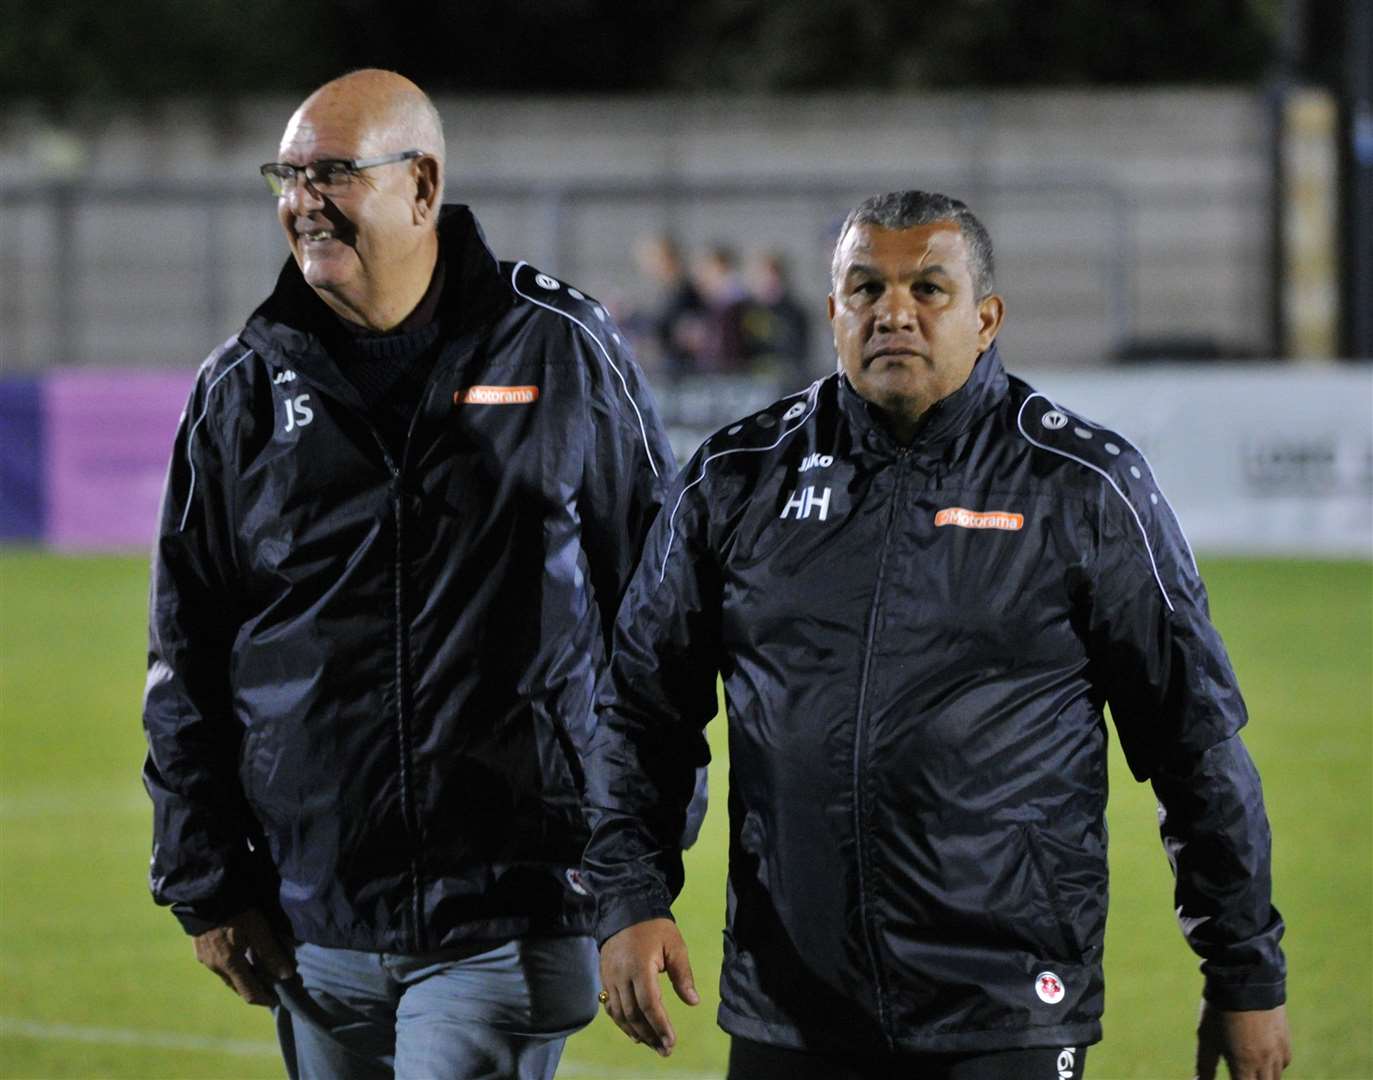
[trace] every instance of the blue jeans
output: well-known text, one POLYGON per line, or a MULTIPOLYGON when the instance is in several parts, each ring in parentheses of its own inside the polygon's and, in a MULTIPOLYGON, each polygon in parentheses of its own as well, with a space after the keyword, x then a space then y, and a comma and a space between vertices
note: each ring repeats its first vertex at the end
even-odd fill
POLYGON ((369 1080, 395 1077, 411 1080, 552 1080, 567 1036, 589 1023, 597 1011, 598 965, 594 941, 588 936, 522 938, 421 955, 359 952, 301 944, 296 946, 297 977, 275 986, 281 1004, 275 1011, 279 1039, 289 1076, 296 1080, 369 1080))

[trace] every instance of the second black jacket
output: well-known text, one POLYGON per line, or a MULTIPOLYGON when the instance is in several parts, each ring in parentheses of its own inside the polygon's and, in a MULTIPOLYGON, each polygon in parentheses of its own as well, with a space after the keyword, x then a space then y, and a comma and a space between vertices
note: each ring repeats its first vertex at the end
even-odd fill
POLYGON ((1283 1001, 1282 922, 1270 902, 1268 828, 1257 775, 1238 737, 1246 712, 1186 542, 1143 457, 1119 435, 1066 412, 1004 371, 993 347, 978 360, 966 385, 927 413, 912 447, 897 446, 840 374, 713 435, 686 467, 652 531, 621 612, 590 763, 590 799, 599 818, 583 865, 599 901, 598 937, 669 911, 683 878, 674 838, 691 792, 691 766, 705 754, 701 728, 716 712, 716 673, 723 675, 730 746, 730 857, 720 1025, 733 1034, 780 1046, 924 1052, 1081 1045, 1099 1039, 1107 891, 1105 705, 1109 702, 1131 770, 1159 793, 1165 846, 1176 867, 1178 919, 1204 964, 1207 997, 1224 1008, 1267 1008, 1283 1001))

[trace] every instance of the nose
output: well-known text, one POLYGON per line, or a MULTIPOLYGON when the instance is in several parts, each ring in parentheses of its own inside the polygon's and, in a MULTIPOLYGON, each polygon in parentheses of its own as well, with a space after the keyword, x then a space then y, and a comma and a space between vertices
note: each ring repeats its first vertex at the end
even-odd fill
POLYGON ((307 213, 324 205, 324 200, 309 182, 303 174, 297 173, 293 182, 286 186, 282 197, 291 213, 298 214, 307 213))
POLYGON ((875 330, 880 333, 910 332, 915 329, 916 324, 914 300, 905 289, 886 289, 879 300, 875 310, 876 321, 875 330))

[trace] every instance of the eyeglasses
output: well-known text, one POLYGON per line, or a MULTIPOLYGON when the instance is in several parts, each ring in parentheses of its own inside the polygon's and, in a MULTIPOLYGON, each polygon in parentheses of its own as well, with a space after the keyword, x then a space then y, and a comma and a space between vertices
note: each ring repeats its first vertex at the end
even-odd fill
POLYGON ((303 174, 307 183, 318 193, 324 195, 335 195, 347 189, 362 170, 422 157, 425 153, 417 148, 405 151, 364 159, 323 159, 301 166, 280 162, 270 162, 262 165, 259 170, 272 194, 277 197, 283 197, 303 174))

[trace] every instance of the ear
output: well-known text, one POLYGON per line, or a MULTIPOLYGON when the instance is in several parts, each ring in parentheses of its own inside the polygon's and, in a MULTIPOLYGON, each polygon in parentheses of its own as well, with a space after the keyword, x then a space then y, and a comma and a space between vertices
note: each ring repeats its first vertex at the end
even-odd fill
POLYGON ((415 224, 421 224, 433 219, 437 213, 440 186, 439 165, 435 158, 424 156, 415 161, 415 179, 416 183, 413 210, 413 219, 415 224))
POLYGON ((832 293, 827 296, 827 317, 830 322, 833 322, 836 311, 836 302, 832 293))
POLYGON ((978 324, 978 351, 985 351, 996 337, 1004 317, 1005 310, 1002 298, 996 294, 990 294, 977 304, 978 324))

